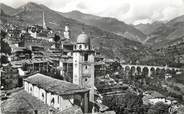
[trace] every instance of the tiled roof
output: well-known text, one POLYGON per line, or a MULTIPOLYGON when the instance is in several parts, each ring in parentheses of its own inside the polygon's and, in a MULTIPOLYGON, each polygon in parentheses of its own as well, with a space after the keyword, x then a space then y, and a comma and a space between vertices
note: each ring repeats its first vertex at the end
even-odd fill
POLYGON ((15 49, 13 49, 14 52, 19 51, 23 51, 27 48, 23 47, 11 47, 15 49))
POLYGON ((164 96, 160 93, 156 91, 147 91, 144 93, 148 94, 151 98, 163 98, 164 96))
POLYGON ((60 111, 50 106, 49 106, 38 99, 35 98, 35 97, 28 93, 24 90, 22 90, 22 89, 18 91, 11 94, 8 100, 7 100, 3 102, 2 101, 1 107, 3 110, 2 109, 2 114, 4 113, 7 114, 17 113, 21 111, 26 111, 23 113, 27 114, 25 113, 31 112, 35 110, 38 110, 38 113, 45 114, 47 114, 49 110, 53 110, 55 113, 56 114, 74 114, 74 113, 76 110, 80 112, 82 112, 79 107, 75 106, 72 107, 63 111, 60 111))
POLYGON ((11 61, 11 65, 22 65, 24 63, 30 64, 35 63, 39 63, 48 62, 49 60, 45 58, 40 58, 42 59, 25 59, 18 61, 11 61))
POLYGON ((25 79, 25 81, 26 81, 38 86, 38 87, 42 88, 47 91, 52 92, 59 95, 65 95, 79 93, 90 91, 88 89, 84 88, 81 87, 75 84, 61 80, 55 79, 51 77, 38 73, 36 74, 35 74, 25 79))

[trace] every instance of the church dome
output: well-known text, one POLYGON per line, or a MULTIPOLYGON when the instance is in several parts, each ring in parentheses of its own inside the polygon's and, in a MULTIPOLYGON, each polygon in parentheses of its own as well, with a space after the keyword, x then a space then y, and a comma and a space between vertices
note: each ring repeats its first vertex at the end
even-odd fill
POLYGON ((77 43, 89 44, 90 43, 90 39, 87 34, 86 35, 83 31, 80 35, 78 35, 77 39, 77 43))

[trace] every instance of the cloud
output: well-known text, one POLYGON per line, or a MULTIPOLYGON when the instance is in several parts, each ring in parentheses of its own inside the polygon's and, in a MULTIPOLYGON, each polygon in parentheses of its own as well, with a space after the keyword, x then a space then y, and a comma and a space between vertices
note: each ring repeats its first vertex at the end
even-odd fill
POLYGON ((154 21, 160 21, 169 20, 173 18, 184 14, 184 0, 0 0, 4 3, 14 7, 17 7, 26 3, 30 1, 35 2, 40 4, 44 4, 50 8, 58 11, 65 12, 71 11, 74 10, 79 10, 83 12, 106 17, 114 17, 126 22, 127 23, 135 24, 142 23, 146 23, 146 22, 150 23, 154 21))
POLYGON ((86 5, 82 4, 84 3, 79 3, 78 5, 77 3, 77 8, 80 9, 87 9, 86 5))

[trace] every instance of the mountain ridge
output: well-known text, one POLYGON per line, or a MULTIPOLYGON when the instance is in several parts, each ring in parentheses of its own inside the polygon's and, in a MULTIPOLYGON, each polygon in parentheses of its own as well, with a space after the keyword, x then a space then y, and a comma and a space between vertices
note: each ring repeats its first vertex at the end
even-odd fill
POLYGON ((66 17, 71 18, 84 23, 88 25, 92 25, 97 27, 103 30, 114 33, 118 35, 120 35, 128 38, 128 39, 141 42, 145 40, 147 36, 143 33, 132 26, 127 24, 122 21, 117 20, 119 19, 108 17, 103 17, 97 16, 90 14, 83 13, 79 11, 75 10, 76 11, 73 11, 65 13, 60 12, 58 12, 62 15, 66 17))
POLYGON ((109 32, 100 29, 94 26, 88 25, 85 24, 80 22, 73 19, 67 18, 59 14, 56 11, 52 10, 45 6, 36 4, 29 3, 27 4, 22 6, 16 9, 18 10, 14 18, 19 17, 26 23, 31 24, 29 25, 36 24, 41 25, 42 23, 42 15, 43 11, 45 14, 45 18, 47 26, 55 30, 59 30, 59 31, 63 32, 64 26, 68 24, 71 30, 72 35, 72 40, 75 41, 77 37, 81 32, 84 28, 87 34, 90 35, 92 43, 92 44, 96 50, 97 49, 101 50, 102 55, 103 55, 108 58, 120 57, 120 58, 128 60, 131 58, 135 58, 133 54, 131 53, 138 54, 135 56, 141 55, 139 54, 150 53, 144 50, 146 47, 141 44, 141 43, 134 41, 128 39, 119 35, 109 32))
POLYGON ((14 14, 16 11, 16 9, 9 6, 5 4, 0 2, 0 10, 3 10, 6 14, 10 15, 14 15, 14 14))

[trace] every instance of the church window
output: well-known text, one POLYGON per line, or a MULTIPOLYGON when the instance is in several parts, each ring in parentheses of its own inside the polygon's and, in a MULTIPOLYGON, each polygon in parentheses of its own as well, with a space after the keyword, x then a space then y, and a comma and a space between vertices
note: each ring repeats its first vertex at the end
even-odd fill
POLYGON ((51 103, 52 104, 54 104, 55 100, 54 102, 54 98, 52 98, 51 103))
POLYGON ((54 110, 50 109, 49 112, 49 114, 54 114, 56 112, 54 110))
POLYGON ((83 48, 82 47, 82 45, 79 45, 79 49, 83 48))
POLYGON ((34 114, 38 114, 38 110, 34 110, 34 114))
POLYGON ((42 99, 44 99, 44 93, 42 93, 42 99))
POLYGON ((58 97, 58 105, 59 103, 59 95, 58 97))
POLYGON ((87 69, 87 66, 85 66, 85 69, 87 69))
POLYGON ((88 54, 84 54, 84 61, 88 61, 88 54))
POLYGON ((77 64, 75 62, 75 67, 77 67, 77 64))

